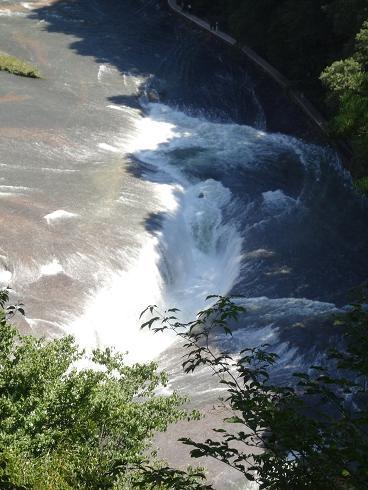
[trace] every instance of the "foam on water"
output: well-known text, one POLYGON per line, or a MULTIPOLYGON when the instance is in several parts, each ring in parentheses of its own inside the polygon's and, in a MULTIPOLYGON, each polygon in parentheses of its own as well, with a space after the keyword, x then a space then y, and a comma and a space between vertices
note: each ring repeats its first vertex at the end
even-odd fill
POLYGON ((226 294, 231 289, 240 271, 241 238, 234 223, 226 223, 223 219, 223 210, 231 204, 232 197, 231 192, 219 182, 212 179, 193 182, 179 169, 172 164, 168 154, 177 147, 178 139, 189 138, 191 134, 185 125, 198 125, 198 120, 161 104, 148 104, 149 116, 139 122, 142 133, 150 135, 139 148, 136 139, 131 148, 138 159, 153 166, 157 172, 166 174, 167 178, 177 183, 170 188, 177 202, 177 206, 164 216, 162 228, 158 232, 159 267, 164 280, 165 287, 162 293, 162 303, 168 306, 174 305, 182 310, 187 318, 191 318, 205 303, 205 298, 209 293, 226 294))
POLYGON ((62 272, 63 272, 63 268, 60 263, 57 259, 53 259, 52 261, 48 263, 41 266, 40 269, 40 274, 45 276, 49 276, 58 274, 62 272))
POLYGON ((36 8, 32 3, 26 2, 21 2, 21 5, 25 8, 29 10, 32 10, 36 8))
POLYGON ((10 17, 23 16, 26 15, 22 12, 20 12, 8 9, 0 9, 0 17, 10 17))
POLYGON ((17 192, 21 191, 28 191, 32 190, 31 188, 26 186, 8 185, 0 185, 0 188, 1 190, 17 192))
POLYGON ((88 348, 93 348, 97 345, 102 346, 114 346, 122 352, 128 352, 127 359, 130 362, 146 361, 154 358, 172 342, 174 338, 155 335, 147 330, 141 331, 139 327, 139 313, 149 304, 160 303, 162 280, 157 265, 158 259, 155 239, 147 239, 136 257, 130 257, 127 261, 127 271, 114 273, 97 293, 92 292, 81 317, 77 318, 68 325, 67 330, 76 336, 77 340, 84 346, 88 348))
MULTIPOLYGON (((100 290, 92 292, 83 315, 71 322, 70 329, 84 345, 115 345, 121 350, 130 350, 130 359, 141 360, 156 357, 174 339, 138 332, 138 315, 145 306, 154 303, 163 308, 176 307, 181 309, 185 320, 192 319, 194 314, 208 304, 205 299, 208 294, 227 295, 238 281, 241 270, 243 234, 248 232, 247 226, 240 227, 232 208, 240 208, 231 191, 220 179, 199 177, 215 170, 223 175, 232 174, 239 168, 252 168, 262 165, 272 165, 276 155, 284 151, 298 155, 297 161, 309 171, 315 172, 319 165, 313 156, 317 149, 293 138, 269 134, 247 126, 214 122, 204 118, 194 117, 159 103, 149 103, 143 105, 144 115, 135 110, 135 134, 113 145, 121 151, 131 155, 144 164, 142 177, 148 180, 155 193, 157 203, 148 205, 146 226, 151 232, 142 234, 142 246, 139 252, 124 257, 125 271, 112 273, 100 290)), ((260 220, 286 212, 299 204, 299 198, 292 197, 280 188, 259 193, 260 220)), ((129 193, 120 196, 119 202, 131 202, 132 198, 129 193)), ((267 325, 263 325, 265 336, 272 333, 267 325)), ((262 254, 269 256, 272 252, 262 249, 262 254)), ((286 266, 281 273, 288 274, 289 270, 286 266)), ((242 220, 248 215, 243 211, 242 220)))
POLYGON ((107 151, 115 153, 118 153, 119 151, 120 150, 116 147, 106 143, 99 143, 97 146, 101 149, 107 151))
POLYGON ((12 274, 10 271, 6 270, 1 270, 0 273, 0 285, 3 287, 9 285, 12 278, 12 274))
POLYGON ((126 109, 123 107, 111 104, 109 105, 108 105, 105 107, 112 109, 122 111, 123 111, 126 109))
MULTIPOLYGON (((154 169, 154 179, 151 185, 156 195, 156 207, 148 209, 161 218, 161 225, 153 228, 151 234, 144 233, 141 238, 143 244, 137 253, 124 257, 125 270, 113 273, 99 290, 91 293, 82 316, 73 320, 67 329, 78 337, 82 344, 89 347, 97 345, 114 345, 120 350, 129 352, 129 361, 153 359, 175 339, 171 336, 157 336, 145 331, 139 331, 139 313, 149 304, 156 304, 163 308, 175 305, 189 318, 205 305, 205 297, 211 293, 226 294, 231 288, 239 272, 241 240, 234 223, 224 223, 223 211, 232 201, 231 191, 213 179, 192 182, 159 151, 162 145, 175 146, 177 134, 181 131, 179 118, 162 121, 149 114, 136 120, 136 134, 120 147, 154 169)), ((155 106, 150 105, 150 111, 155 111, 155 106)), ((161 110, 170 110, 163 105, 161 110)), ((183 119, 188 117, 182 114, 183 119)), ((124 203, 124 194, 121 199, 124 203)))
POLYGON ((56 173, 77 173, 80 171, 77 169, 57 168, 43 167, 42 167, 39 169, 42 171, 56 173))
POLYGON ((54 223, 56 221, 67 219, 74 218, 78 216, 76 213, 72 213, 61 209, 55 211, 44 216, 44 218, 47 222, 49 225, 54 223))
POLYGON ((241 253, 241 238, 234 224, 223 222, 223 209, 231 202, 231 192, 218 182, 210 179, 189 186, 178 196, 179 204, 175 212, 166 218, 159 236, 160 264, 160 269, 165 279, 164 303, 168 305, 174 305, 182 310, 186 319, 192 319, 196 312, 204 306, 206 296, 212 292, 218 294, 225 294, 230 291, 239 273, 241 253))
MULTIPOLYGON (((338 168, 342 172, 340 163, 333 152, 316 145, 307 144, 297 138, 275 133, 268 133, 250 126, 231 123, 214 122, 205 117, 194 117, 160 103, 149 103, 145 105, 150 117, 144 119, 141 124, 151 126, 154 132, 162 128, 169 137, 170 144, 161 144, 151 158, 161 161, 160 167, 171 161, 171 173, 175 168, 187 174, 203 170, 208 171, 217 171, 223 175, 232 173, 236 170, 247 170, 262 169, 275 163, 280 155, 286 154, 293 158, 307 171, 313 173, 315 180, 319 178, 321 160, 325 159, 338 168), (185 152, 193 152, 193 158, 181 157, 185 152)), ((147 157, 144 153, 137 156, 145 161, 147 157)))
POLYGON ((7 192, 1 192, 0 190, 0 197, 9 197, 13 196, 18 195, 18 196, 22 194, 17 193, 7 192))
POLYGON ((109 65, 103 64, 102 63, 99 67, 98 71, 97 76, 98 81, 100 82, 103 80, 104 76, 110 74, 114 74, 118 73, 118 70, 114 67, 109 65))
POLYGON ((288 209, 296 204, 296 200, 286 195, 282 190, 279 189, 275 191, 267 191, 262 194, 264 205, 269 208, 273 210, 281 212, 288 209))

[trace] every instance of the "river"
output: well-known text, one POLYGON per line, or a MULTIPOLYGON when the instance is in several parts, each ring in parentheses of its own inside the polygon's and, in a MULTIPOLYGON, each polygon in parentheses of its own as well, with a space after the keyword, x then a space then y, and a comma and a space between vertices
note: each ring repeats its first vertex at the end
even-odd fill
POLYGON ((95 0, 18 2, 0 1, 0 49, 32 61, 44 74, 43 80, 32 80, 1 73, 0 184, 2 235, 0 255, 0 281, 13 287, 13 297, 26 303, 26 318, 18 324, 23 331, 52 337, 71 332, 85 348, 108 344, 128 353, 129 362, 157 359, 174 375, 171 387, 190 392, 198 406, 211 401, 216 389, 205 375, 189 380, 179 373, 180 350, 170 335, 155 336, 139 330, 138 313, 149 304, 181 308, 184 319, 190 319, 204 305, 207 294, 236 294, 249 310, 233 338, 232 348, 268 341, 281 356, 280 369, 305 366, 336 339, 328 324, 327 316, 348 302, 350 289, 365 280, 368 267, 367 203, 353 190, 350 177, 331 148, 316 144, 306 129, 306 140, 298 138, 307 124, 273 85, 244 62, 235 61, 225 48, 171 13, 157 0, 95 0), (161 100, 149 101, 153 88, 161 100))

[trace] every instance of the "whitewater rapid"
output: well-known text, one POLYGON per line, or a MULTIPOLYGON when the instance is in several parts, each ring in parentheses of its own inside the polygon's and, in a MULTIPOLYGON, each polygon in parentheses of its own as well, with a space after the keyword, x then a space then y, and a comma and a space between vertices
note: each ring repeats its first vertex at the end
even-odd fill
MULTIPOLYGON (((206 297, 211 293, 225 295, 230 291, 240 271, 241 251, 241 236, 234 222, 226 222, 224 211, 231 206, 232 192, 219 182, 212 179, 201 180, 188 178, 181 169, 171 165, 170 160, 164 155, 179 148, 178 142, 191 136, 184 124, 180 125, 180 120, 196 124, 197 120, 161 104, 144 105, 144 112, 137 122, 134 134, 123 149, 146 166, 141 178, 153 181, 155 195, 159 204, 147 222, 147 232, 140 237, 141 243, 134 255, 124 257, 125 271, 111 274, 105 285, 91 296, 85 307, 85 312, 66 327, 67 331, 75 335, 81 345, 89 347, 114 345, 117 349, 128 352, 127 359, 134 361, 146 361, 155 358, 175 340, 171 335, 160 337, 139 329, 139 314, 148 304, 156 304, 162 310, 174 306, 182 311, 182 319, 189 321, 206 303, 206 297)), ((120 195, 119 200, 123 205, 129 199, 129 193, 120 195)))
POLYGON ((289 343, 290 352, 309 350, 305 337, 297 344, 294 326, 284 335, 271 319, 283 305, 288 308, 293 300, 302 317, 320 316, 320 305, 346 305, 348 289, 360 283, 367 268, 366 208, 352 186, 334 151, 285 134, 271 132, 269 126, 292 128, 295 115, 279 92, 252 79, 252 68, 230 60, 227 53, 184 25, 168 22, 167 13, 154 1, 128 1, 108 4, 58 3, 44 7, 32 2, 32 9, 10 2, 12 11, 23 15, 0 16, 0 35, 4 49, 23 57, 25 45, 31 61, 41 68, 46 80, 30 81, 1 73, 4 92, 0 107, 7 123, 0 131, 1 162, 0 192, 3 222, 0 255, 0 282, 13 287, 13 296, 26 305, 26 322, 21 325, 22 331, 54 337, 70 331, 84 347, 113 345, 136 361, 157 358, 174 340, 168 336, 154 336, 139 330, 139 312, 149 304, 181 308, 183 320, 190 320, 204 305, 207 294, 232 294, 270 305, 267 325, 253 316, 254 326, 242 320, 244 342, 257 331, 269 333, 274 342, 289 343), (161 97, 161 102, 149 103, 151 93, 161 97), (269 92, 274 100, 269 108, 269 92))
MULTIPOLYGON (((133 105, 105 104, 103 111, 111 120, 111 130, 95 134, 93 143, 84 140, 73 153, 68 145, 59 154, 41 145, 41 150, 54 164, 54 168, 44 162, 39 169, 15 165, 11 168, 19 181, 4 180, 1 187, 13 199, 35 199, 40 201, 39 235, 51 245, 38 249, 27 263, 19 252, 11 268, 5 254, 0 280, 33 288, 37 307, 26 318, 32 332, 47 331, 51 335, 67 332, 73 334, 81 345, 87 348, 110 346, 127 353, 129 361, 145 361, 158 358, 175 340, 171 335, 156 335, 139 329, 139 313, 150 304, 156 304, 161 309, 179 307, 183 321, 192 320, 197 312, 209 304, 205 299, 210 294, 246 296, 256 302, 260 299, 270 305, 270 324, 243 322, 242 343, 264 341, 266 330, 287 360, 297 355, 297 349, 285 339, 278 341, 277 327, 272 328, 272 311, 276 318, 280 303, 290 308, 290 299, 295 299, 306 317, 319 317, 321 304, 333 311, 335 307, 333 288, 324 283, 337 257, 341 257, 338 240, 331 246, 330 210, 325 201, 331 186, 337 186, 342 203, 346 195, 355 206, 351 183, 333 151, 285 135, 272 133, 243 124, 222 121, 208 113, 199 113, 162 103, 149 103, 143 94, 147 78, 124 74, 124 83, 135 93, 133 105), (44 290, 69 292, 84 291, 78 307, 70 311, 70 297, 66 294, 52 316, 43 313, 44 290), (45 174, 46 167, 55 197, 54 203, 47 203, 48 211, 44 212, 44 199, 34 185, 25 186, 30 171, 45 174), (320 258, 318 269, 309 258, 310 253, 320 258), (331 255, 321 252, 327 244, 331 255), (307 310, 302 302, 305 297, 309 301, 307 310), (27 177, 20 180, 24 168, 27 177), (79 183, 89 186, 84 190, 79 183)), ((96 82, 106 90, 110 83, 113 91, 122 77, 113 69, 104 65, 97 71, 96 82)))
MULTIPOLYGON (((249 126, 212 121, 204 115, 194 116, 164 104, 144 101, 132 135, 119 150, 131 155, 136 162, 140 178, 152 184, 157 203, 145 220, 146 232, 139 237, 141 243, 134 254, 122 255, 126 270, 111 273, 104 286, 92 294, 85 307, 85 312, 68 325, 68 330, 86 347, 113 345, 120 350, 129 352, 127 358, 136 361, 145 361, 156 358, 176 340, 169 334, 159 336, 139 329, 139 314, 148 304, 155 304, 162 310, 174 307, 179 308, 182 321, 192 320, 197 312, 211 303, 205 301, 208 295, 245 294, 243 284, 255 275, 259 283, 276 284, 293 276, 293 268, 286 263, 275 261, 278 253, 270 247, 254 247, 253 240, 260 234, 272 242, 275 224, 299 219, 306 214, 311 185, 321 179, 320 164, 324 155, 331 160, 329 166, 342 175, 342 182, 346 178, 333 154, 324 149, 284 135, 272 134, 249 126), (274 187, 279 178, 277 164, 279 155, 284 155, 297 171, 297 187, 288 189, 280 178, 283 188, 274 187), (263 172, 265 179, 256 188, 252 181, 247 185, 247 177, 254 178, 253 174, 263 172), (264 266, 273 260, 276 264, 269 268, 264 266)), ((319 318, 336 310, 334 303, 307 300, 307 307, 303 299, 283 297, 281 286, 276 302, 274 293, 267 297, 250 294, 252 305, 268 305, 270 321, 265 324, 262 315, 251 316, 253 324, 247 320, 241 335, 236 334, 232 348, 265 342, 272 338, 276 349, 283 357, 282 365, 290 365, 297 354, 297 348, 288 345, 287 339, 278 341, 276 322, 279 310, 283 307, 285 324, 289 324, 295 307, 300 309, 300 318, 319 318)), ((123 204, 130 202, 131 196, 128 190, 117 199, 123 204)), ((116 142, 112 146, 120 148, 116 142)))

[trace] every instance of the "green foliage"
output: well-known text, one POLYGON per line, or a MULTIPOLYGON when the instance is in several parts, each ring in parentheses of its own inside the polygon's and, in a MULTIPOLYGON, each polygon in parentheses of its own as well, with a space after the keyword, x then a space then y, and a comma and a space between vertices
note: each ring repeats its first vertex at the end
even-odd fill
POLYGON ((16 57, 5 54, 0 54, 0 71, 2 70, 16 75, 33 78, 41 78, 41 75, 38 69, 34 67, 25 61, 20 59, 16 57))
POLYGON ((289 78, 303 87, 303 90, 313 89, 312 93, 317 97, 321 91, 318 82, 318 77, 323 68, 334 60, 349 55, 354 37, 368 14, 366 0, 202 0, 191 0, 191 4, 195 12, 202 17, 210 18, 214 16, 218 19, 222 28, 229 32, 240 42, 251 46, 276 66, 289 78))
POLYGON ((356 179, 355 184, 356 188, 363 193, 363 194, 368 195, 368 177, 363 177, 359 179, 356 179))
POLYGON ((331 120, 330 133, 340 139, 347 139, 352 145, 354 157, 352 171, 357 178, 368 174, 368 23, 368 11, 367 0, 257 0, 191 0, 192 10, 203 18, 216 19, 222 29, 232 34, 238 41, 252 47, 282 72, 287 78, 316 104, 331 120))
MULTIPOLYGON (((155 363, 127 366, 122 355, 107 349, 94 351, 90 358, 76 346, 72 337, 49 341, 19 334, 7 321, 18 312, 23 313, 23 304, 8 306, 8 291, 0 291, 0 487, 8 490, 47 489, 63 490, 92 489, 210 490, 211 486, 203 482, 204 476, 202 469, 175 470, 157 460, 150 441, 155 431, 165 431, 169 423, 186 418, 199 418, 196 412, 189 414, 181 408, 184 399, 177 395, 159 396, 156 391, 167 382, 166 374, 158 372, 155 363)), ((361 305, 367 300, 364 295, 345 313, 335 318, 335 322, 343 332, 344 349, 335 349, 329 353, 330 367, 312 366, 309 373, 293 373, 296 383, 283 386, 274 383, 271 376, 277 357, 264 346, 242 350, 238 356, 215 349, 212 341, 222 332, 232 336, 229 324, 245 312, 244 308, 226 298, 216 296, 214 305, 200 312, 194 321, 183 323, 177 319, 177 309, 172 309, 161 314, 154 305, 146 309, 152 317, 141 325, 156 332, 172 330, 183 340, 186 351, 183 366, 186 373, 195 372, 200 366, 209 368, 226 390, 228 396, 222 401, 232 409, 232 415, 225 419, 226 425, 214 429, 214 437, 203 442, 182 438, 183 443, 192 447, 191 455, 195 458, 206 456, 221 461, 242 473, 245 480, 257 482, 261 488, 273 490, 312 488, 317 490, 329 488, 359 490, 365 489, 368 476, 368 409, 367 405, 368 365, 368 310, 361 305), (347 399, 354 399, 354 404, 347 403, 347 399)))
MULTIPOLYGON (((167 383, 166 373, 158 373, 156 363, 127 366, 122 355, 109 350, 95 350, 90 358, 77 347, 72 336, 49 341, 28 336, 21 336, 6 320, 18 311, 23 312, 22 305, 7 306, 8 291, 0 291, 0 487, 11 489, 35 489, 72 490, 81 489, 172 488, 167 482, 180 478, 184 481, 186 477, 173 472, 168 476, 164 466, 155 461, 154 455, 148 459, 152 437, 155 431, 165 431, 169 424, 180 419, 198 417, 196 413, 188 413, 180 408, 184 400, 176 394, 169 396, 158 396, 156 391, 167 383), (158 480, 158 486, 151 483, 158 480)), ((196 483, 203 475, 198 472, 188 476, 188 488, 205 488, 196 483)))
POLYGON ((359 304, 353 305, 350 311, 336 319, 336 323, 344 327, 345 350, 335 350, 329 354, 331 369, 315 366, 310 367, 310 373, 294 373, 296 385, 281 386, 273 383, 270 375, 278 356, 267 351, 266 346, 241 351, 239 356, 213 349, 213 341, 221 330, 230 336, 229 321, 235 319, 246 310, 227 298, 216 297, 216 302, 212 307, 200 312, 194 321, 182 324, 177 318, 175 309, 160 314, 155 306, 148 308, 153 318, 142 325, 156 332, 171 330, 184 340, 186 351, 183 367, 186 372, 194 372, 199 366, 207 366, 227 389, 226 401, 234 415, 224 420, 234 426, 233 430, 222 428, 214 429, 214 433, 221 437, 198 442, 188 438, 181 439, 184 444, 194 447, 191 453, 194 458, 205 456, 219 460, 241 472, 247 481, 256 481, 262 489, 274 490, 299 489, 310 489, 323 490, 327 488, 365 490, 368 479, 368 411, 367 402, 368 356, 368 312, 359 304), (347 397, 355 397, 355 410, 347 401, 347 397))
POLYGON ((332 65, 326 68, 320 77, 321 81, 335 94, 342 95, 347 91, 358 92, 362 85, 364 78, 361 64, 356 60, 352 58, 347 58, 349 59, 334 62, 332 65))
POLYGON ((366 173, 368 164, 368 77, 367 69, 368 63, 368 21, 366 21, 356 37, 356 50, 352 57, 334 63, 325 69, 320 78, 324 85, 329 89, 330 93, 329 98, 336 102, 336 115, 332 121, 331 127, 336 134, 349 138, 352 142, 354 147, 356 159, 361 167, 360 173, 366 173))
POLYGON ((203 472, 199 469, 190 468, 186 471, 174 469, 167 466, 158 466, 154 467, 150 466, 143 466, 141 474, 135 479, 134 486, 141 488, 157 489, 180 490, 213 490, 212 485, 198 483, 205 478, 204 477, 203 472))

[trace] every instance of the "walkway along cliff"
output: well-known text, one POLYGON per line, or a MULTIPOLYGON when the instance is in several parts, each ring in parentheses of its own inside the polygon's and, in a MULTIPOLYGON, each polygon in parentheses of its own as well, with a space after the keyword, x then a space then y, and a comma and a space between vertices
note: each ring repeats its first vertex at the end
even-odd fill
MULTIPOLYGON (((168 4, 171 9, 180 15, 204 29, 231 46, 238 48, 243 53, 257 66, 270 76, 285 92, 288 96, 318 128, 324 136, 330 140, 330 135, 327 128, 327 121, 304 95, 304 94, 297 91, 292 88, 292 83, 274 67, 248 46, 239 45, 236 39, 221 30, 216 29, 212 29, 210 24, 206 21, 194 15, 177 4, 177 0, 168 0, 168 4)), ((348 142, 341 140, 331 142, 336 145, 347 167, 348 167, 352 156, 352 152, 348 142)))

